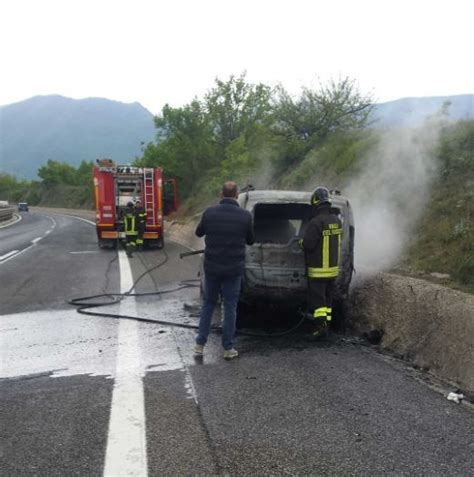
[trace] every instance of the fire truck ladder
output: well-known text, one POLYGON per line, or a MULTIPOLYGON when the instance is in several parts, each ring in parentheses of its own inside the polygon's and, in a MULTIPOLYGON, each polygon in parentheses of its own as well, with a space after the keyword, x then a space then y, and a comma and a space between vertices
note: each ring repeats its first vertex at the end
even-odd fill
POLYGON ((156 225, 156 215, 155 210, 156 206, 155 195, 154 172, 154 168, 144 168, 144 189, 145 207, 147 215, 147 221, 148 223, 150 216, 152 220, 150 225, 156 225))

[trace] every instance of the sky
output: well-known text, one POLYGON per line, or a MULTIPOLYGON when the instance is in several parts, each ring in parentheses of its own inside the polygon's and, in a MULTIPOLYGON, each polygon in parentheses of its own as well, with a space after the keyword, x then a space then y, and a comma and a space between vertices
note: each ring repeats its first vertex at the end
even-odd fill
POLYGON ((212 87, 216 77, 223 79, 246 72, 248 82, 283 86, 294 95, 303 87, 316 87, 330 80, 348 76, 356 81, 362 93, 371 93, 377 103, 405 97, 474 94, 474 0, 251 0, 0 0, 0 105, 20 101, 36 95, 58 94, 74 98, 103 97, 128 103, 138 101, 153 113, 158 114, 165 103, 178 107, 204 95, 212 87))

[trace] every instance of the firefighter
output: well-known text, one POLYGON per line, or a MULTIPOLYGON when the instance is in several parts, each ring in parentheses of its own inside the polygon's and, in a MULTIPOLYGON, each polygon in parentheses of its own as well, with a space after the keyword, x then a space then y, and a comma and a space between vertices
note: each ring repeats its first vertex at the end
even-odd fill
POLYGON ((143 237, 146 227, 146 219, 147 217, 145 209, 141 204, 141 200, 137 199, 135 202, 135 211, 137 219, 137 230, 138 234, 136 243, 138 250, 142 250, 143 246, 143 237))
POLYGON ((314 325, 314 336, 327 336, 328 326, 332 318, 332 300, 335 282, 339 272, 342 238, 342 225, 338 216, 331 211, 331 201, 328 189, 324 187, 317 187, 311 197, 312 217, 300 242, 304 252, 307 271, 310 310, 309 317, 314 325))
POLYGON ((131 257, 133 256, 133 252, 136 248, 137 238, 138 234, 137 225, 137 216, 135 208, 132 202, 128 202, 123 216, 124 222, 124 228, 126 239, 126 250, 127 256, 131 257))

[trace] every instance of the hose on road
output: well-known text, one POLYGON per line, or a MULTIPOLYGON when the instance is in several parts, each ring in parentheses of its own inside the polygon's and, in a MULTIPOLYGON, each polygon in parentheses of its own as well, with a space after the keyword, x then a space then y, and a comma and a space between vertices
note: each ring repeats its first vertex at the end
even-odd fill
MULTIPOLYGON (((132 293, 141 279, 155 270, 163 266, 169 259, 167 253, 163 250, 165 257, 161 262, 149 269, 145 270, 135 281, 132 286, 127 292, 121 293, 105 293, 71 299, 67 303, 76 307, 76 311, 80 314, 92 316, 120 319, 125 319, 154 324, 197 330, 198 326, 189 324, 129 315, 91 311, 91 309, 114 305, 129 297, 160 296, 177 292, 184 289, 200 287, 195 282, 200 280, 193 279, 180 281, 179 286, 170 289, 152 292, 140 293, 132 293)), ((283 336, 293 332, 302 325, 305 319, 304 314, 300 321, 295 325, 283 331, 274 333, 260 333, 238 330, 237 333, 241 335, 253 337, 266 337, 270 338, 283 336)), ((214 326, 210 329, 215 332, 221 330, 221 326, 214 326)), ((109 264, 116 260, 117 255, 109 264)))

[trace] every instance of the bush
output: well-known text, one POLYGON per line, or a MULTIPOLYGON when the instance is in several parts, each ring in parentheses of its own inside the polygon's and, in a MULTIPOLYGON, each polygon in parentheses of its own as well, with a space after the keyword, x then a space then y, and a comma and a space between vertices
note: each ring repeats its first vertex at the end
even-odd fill
POLYGON ((469 255, 471 256, 467 256, 467 257, 454 273, 454 278, 458 280, 461 284, 467 285, 474 286, 474 254, 469 255))

